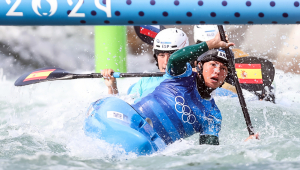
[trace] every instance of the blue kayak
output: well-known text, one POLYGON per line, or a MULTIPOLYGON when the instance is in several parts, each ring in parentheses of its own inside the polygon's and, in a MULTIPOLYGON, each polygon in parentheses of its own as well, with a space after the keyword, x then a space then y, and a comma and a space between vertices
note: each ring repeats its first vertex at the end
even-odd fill
MULTIPOLYGON (((115 97, 107 97, 92 103, 88 110, 87 116, 85 120, 84 130, 86 135, 95 138, 104 140, 108 143, 121 146, 126 152, 132 152, 138 155, 148 155, 161 150, 165 149, 166 145, 162 139, 155 131, 152 127, 150 122, 146 122, 147 118, 141 116, 133 109, 131 105, 120 99, 115 97)), ((228 96, 235 97, 236 94, 228 90, 219 87, 216 91, 216 96, 228 96)))
POLYGON ((84 130, 86 135, 95 138, 101 139, 111 144, 122 146, 123 149, 127 152, 132 152, 138 155, 148 155, 158 151, 163 150, 166 146, 163 140, 157 134, 148 122, 137 113, 129 104, 122 100, 118 98, 114 97, 109 97, 97 101, 91 104, 88 110, 88 115, 85 121, 84 130))

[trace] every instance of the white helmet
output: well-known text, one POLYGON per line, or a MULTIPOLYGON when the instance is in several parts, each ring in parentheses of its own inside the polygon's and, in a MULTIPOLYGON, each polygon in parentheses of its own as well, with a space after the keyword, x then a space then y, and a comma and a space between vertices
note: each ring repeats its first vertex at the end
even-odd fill
POLYGON ((204 42, 202 41, 207 41, 212 39, 216 36, 219 31, 218 32, 218 27, 215 25, 195 25, 194 28, 194 40, 196 44, 199 41, 204 42))
POLYGON ((167 28, 169 29, 165 29, 158 33, 154 40, 153 52, 155 52, 155 50, 165 51, 169 51, 178 50, 189 45, 189 41, 187 36, 182 30, 174 28, 167 28))

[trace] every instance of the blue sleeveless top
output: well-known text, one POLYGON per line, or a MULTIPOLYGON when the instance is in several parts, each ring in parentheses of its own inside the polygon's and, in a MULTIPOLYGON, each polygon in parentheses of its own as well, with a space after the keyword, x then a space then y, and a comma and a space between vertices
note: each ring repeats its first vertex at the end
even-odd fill
POLYGON ((200 133, 200 135, 213 135, 218 137, 218 134, 221 129, 221 123, 222 117, 220 112, 213 99, 209 100, 202 99, 197 89, 196 80, 197 73, 193 72, 191 66, 187 62, 187 71, 181 75, 177 76, 171 76, 167 71, 166 78, 152 93, 141 99, 141 101, 132 105, 137 112, 145 118, 150 118, 153 124, 153 128, 166 144, 172 143, 181 138, 186 138, 196 133, 200 133))

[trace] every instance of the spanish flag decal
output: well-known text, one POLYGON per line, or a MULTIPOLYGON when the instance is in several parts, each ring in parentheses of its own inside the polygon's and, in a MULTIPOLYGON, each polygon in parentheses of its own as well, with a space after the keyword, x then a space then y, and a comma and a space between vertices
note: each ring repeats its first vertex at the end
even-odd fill
POLYGON ((35 80, 40 80, 47 79, 47 78, 50 74, 56 70, 57 69, 49 69, 47 70, 42 70, 33 72, 28 76, 26 78, 23 82, 35 80))
POLYGON ((237 75, 239 79, 239 83, 254 84, 263 84, 262 76, 261 65, 262 64, 235 64, 237 75))

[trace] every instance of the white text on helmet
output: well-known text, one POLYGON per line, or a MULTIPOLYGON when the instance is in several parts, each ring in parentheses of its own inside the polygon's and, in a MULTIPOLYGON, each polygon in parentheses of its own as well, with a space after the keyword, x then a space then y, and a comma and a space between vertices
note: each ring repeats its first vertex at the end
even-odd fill
POLYGON ((219 50, 218 51, 218 55, 217 56, 226 60, 227 60, 226 54, 225 51, 219 50))

